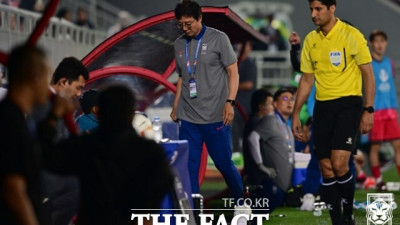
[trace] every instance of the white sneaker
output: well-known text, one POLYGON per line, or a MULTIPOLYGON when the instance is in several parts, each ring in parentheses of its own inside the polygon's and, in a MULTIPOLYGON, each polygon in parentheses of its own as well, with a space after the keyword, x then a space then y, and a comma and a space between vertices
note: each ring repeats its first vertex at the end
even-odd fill
POLYGON ((300 210, 305 211, 312 211, 314 210, 314 206, 315 198, 313 194, 308 193, 304 195, 302 201, 303 202, 300 208, 300 210))
MULTIPOLYGON (((248 215, 248 216, 250 220, 251 212, 252 212, 251 207, 245 204, 241 206, 235 206, 234 215, 235 216, 241 214, 248 215)), ((237 220, 237 225, 247 225, 248 220, 247 219, 246 217, 242 216, 237 220)))

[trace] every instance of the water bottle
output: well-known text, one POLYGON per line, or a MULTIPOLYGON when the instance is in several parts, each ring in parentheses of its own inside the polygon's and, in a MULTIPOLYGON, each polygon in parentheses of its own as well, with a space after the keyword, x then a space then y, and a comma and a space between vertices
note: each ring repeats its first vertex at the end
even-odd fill
POLYGON ((154 132, 154 141, 158 143, 161 141, 162 137, 162 125, 159 117, 155 116, 153 120, 152 128, 154 132))

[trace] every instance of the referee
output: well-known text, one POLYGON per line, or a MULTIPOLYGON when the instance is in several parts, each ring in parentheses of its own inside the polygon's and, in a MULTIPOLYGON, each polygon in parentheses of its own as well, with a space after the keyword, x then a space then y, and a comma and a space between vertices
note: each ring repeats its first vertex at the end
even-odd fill
POLYGON ((359 30, 335 17, 336 0, 309 0, 312 20, 318 28, 310 32, 305 38, 301 58, 301 70, 303 74, 299 84, 298 92, 294 108, 292 128, 296 139, 302 141, 301 124, 299 118, 299 113, 310 92, 315 78, 316 92, 316 102, 314 110, 314 126, 315 152, 322 172, 323 180, 321 190, 323 199, 328 207, 333 225, 340 225, 355 224, 352 208, 355 190, 353 178, 348 166, 351 153, 355 148, 357 132, 367 133, 372 128, 373 122, 375 84, 373 72, 371 65, 371 56, 365 39, 359 30), (362 89, 364 79, 364 103, 362 97, 362 89))

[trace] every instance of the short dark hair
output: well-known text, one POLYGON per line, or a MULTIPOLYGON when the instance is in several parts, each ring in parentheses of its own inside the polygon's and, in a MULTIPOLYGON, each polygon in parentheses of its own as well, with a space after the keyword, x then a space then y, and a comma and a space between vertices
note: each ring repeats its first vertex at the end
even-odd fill
POLYGON ((113 85, 106 87, 100 91, 98 98, 99 113, 99 119, 102 126, 111 128, 111 127, 115 128, 131 126, 135 109, 136 100, 134 94, 130 88, 124 85, 120 84, 121 85, 113 85))
POLYGON ((52 84, 56 84, 61 78, 66 78, 70 84, 74 81, 77 81, 81 75, 84 77, 85 81, 89 81, 89 73, 85 66, 82 63, 82 62, 74 57, 65 57, 57 67, 53 75, 52 82, 52 84))
POLYGON ((388 36, 387 36, 386 32, 385 32, 382 30, 375 30, 370 34, 369 38, 369 41, 372 42, 373 42, 376 36, 382 36, 386 41, 388 40, 388 36))
POLYGON ((294 87, 288 86, 290 87, 283 87, 277 90, 274 95, 273 100, 274 98, 274 102, 278 100, 281 95, 286 92, 288 92, 292 94, 294 94, 296 92, 296 88, 294 87))
POLYGON ((98 105, 98 98, 99 92, 95 89, 90 89, 82 94, 79 100, 80 105, 82 110, 84 113, 85 114, 90 114, 93 107, 98 105))
POLYGON ((184 0, 180 3, 177 4, 175 8, 175 18, 178 20, 182 18, 182 16, 192 17, 197 20, 199 19, 202 14, 201 8, 199 4, 197 2, 184 0))
POLYGON ((256 90, 252 95, 251 100, 251 111, 253 115, 259 111, 259 105, 265 103, 265 101, 267 98, 268 97, 273 97, 273 95, 266 89, 258 89, 260 90, 256 90))
POLYGON ((324 5, 328 8, 333 5, 337 6, 336 5, 336 0, 308 0, 310 4, 311 3, 315 1, 317 1, 322 2, 320 3, 324 5))
MULTIPOLYGON (((31 72, 41 70, 45 63, 46 57, 45 52, 40 48, 36 46, 21 45, 14 48, 11 52, 8 58, 8 84, 10 88, 16 85, 18 85, 31 82, 34 78, 33 76, 37 74, 31 72)), ((47 75, 46 73, 42 75, 47 75)))

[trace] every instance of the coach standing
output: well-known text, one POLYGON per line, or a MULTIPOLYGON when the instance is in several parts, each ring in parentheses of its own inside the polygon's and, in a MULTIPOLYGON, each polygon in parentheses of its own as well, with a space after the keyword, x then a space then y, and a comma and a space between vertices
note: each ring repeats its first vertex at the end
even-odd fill
POLYGON ((295 136, 298 140, 302 140, 301 126, 299 118, 300 109, 309 94, 315 78, 316 90, 316 102, 314 110, 314 125, 315 153, 318 158, 323 177, 322 196, 328 207, 333 225, 355 224, 353 213, 354 185, 351 173, 348 166, 350 156, 355 147, 356 135, 360 128, 362 133, 367 133, 372 127, 373 121, 375 82, 371 62, 371 56, 365 39, 359 30, 335 18, 336 0, 309 0, 312 20, 319 27, 307 35, 304 41, 301 57, 301 70, 303 74, 299 86, 297 98, 294 109, 292 129, 295 136), (362 92, 362 77, 364 81, 365 102, 363 107, 362 92), (343 203, 343 214, 341 209, 343 203))
POLYGON ((208 151, 216 166, 223 176, 235 199, 243 198, 243 190, 241 178, 231 159, 231 125, 234 115, 235 98, 237 93, 239 78, 237 64, 237 58, 226 34, 213 28, 205 26, 202 22, 202 15, 201 8, 198 3, 191 1, 184 1, 175 7, 175 16, 178 22, 178 27, 185 33, 175 41, 175 50, 176 70, 179 75, 176 94, 171 116, 172 120, 180 123, 180 139, 188 140, 190 149, 189 158, 189 171, 191 179, 192 193, 199 193, 199 170, 203 141, 206 144, 208 151))

